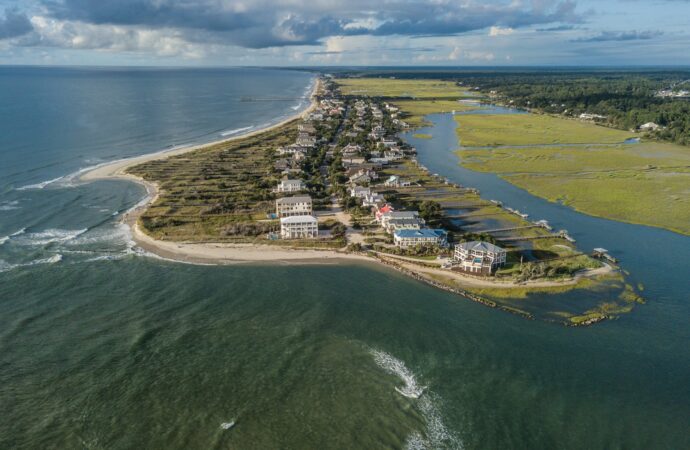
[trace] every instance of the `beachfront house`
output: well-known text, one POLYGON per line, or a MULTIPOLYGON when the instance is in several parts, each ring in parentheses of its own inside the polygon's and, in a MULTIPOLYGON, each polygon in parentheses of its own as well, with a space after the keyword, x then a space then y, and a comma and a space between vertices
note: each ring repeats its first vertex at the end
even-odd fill
POLYGON ((296 216, 284 217, 280 219, 281 225, 281 230, 280 235, 282 239, 295 239, 314 238, 318 237, 318 221, 314 216, 308 215, 298 215, 296 216))
POLYGON ((296 180, 282 179, 276 189, 276 191, 282 193, 299 192, 305 188, 304 182, 301 180, 296 180))
POLYGON ((454 260, 458 269, 466 272, 478 274, 489 275, 496 269, 506 264, 506 250, 491 243, 479 241, 471 241, 455 245, 454 260))
POLYGON ((439 229, 404 229, 396 231, 393 235, 395 245, 401 248, 406 248, 418 246, 434 246, 443 247, 447 245, 447 234, 445 230, 439 229))
POLYGON ((281 218, 285 217, 309 215, 312 215, 312 200, 310 196, 295 196, 291 197, 284 197, 276 200, 276 215, 281 218))

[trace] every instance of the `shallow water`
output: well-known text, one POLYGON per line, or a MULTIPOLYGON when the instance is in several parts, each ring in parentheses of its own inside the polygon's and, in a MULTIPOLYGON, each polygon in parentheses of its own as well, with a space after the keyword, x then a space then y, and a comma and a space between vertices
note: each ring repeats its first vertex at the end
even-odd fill
MULTIPOLYGON (((3 186, 0 237, 8 236, 0 248, 0 313, 0 448, 464 448, 468 449, 543 448, 688 448, 690 415, 687 282, 672 265, 653 266, 640 259, 646 252, 655 257, 654 244, 671 245, 669 265, 686 258, 687 239, 672 233, 590 218, 530 197, 500 180, 461 169, 452 153, 451 130, 444 130, 440 116, 432 140, 415 141, 425 166, 468 185, 477 185, 492 198, 568 228, 585 246, 604 245, 614 253, 637 280, 644 281, 649 302, 621 320, 583 329, 572 329, 523 319, 464 300, 375 265, 283 266, 197 266, 170 262, 144 255, 131 246, 127 230, 117 225, 118 215, 139 201, 144 190, 130 183, 111 181, 80 185, 65 183, 21 191, 11 189, 71 173, 92 156, 87 148, 50 156, 62 169, 44 173, 43 157, 12 157, 27 164, 3 186)), ((206 117, 210 122, 243 112, 220 104, 206 117)), ((184 71, 177 92, 203 84, 203 72, 198 78, 184 71)), ((311 78, 301 73, 294 92, 303 92, 311 78)), ((257 88, 268 95, 275 79, 257 88)), ((174 98, 157 99, 159 112, 174 98)), ((215 129, 248 127, 239 121, 215 129)), ((88 135, 76 135, 72 139, 86 144, 88 135)), ((252 102, 238 102, 233 108, 249 107, 252 102)), ((282 114, 261 117, 269 122, 282 114)))

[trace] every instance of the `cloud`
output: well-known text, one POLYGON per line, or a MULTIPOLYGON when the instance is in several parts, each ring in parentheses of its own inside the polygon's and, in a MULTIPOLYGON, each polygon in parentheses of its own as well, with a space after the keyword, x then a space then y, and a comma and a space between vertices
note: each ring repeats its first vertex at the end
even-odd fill
POLYGON ((13 43, 19 47, 54 47, 72 49, 84 49, 117 52, 144 52, 166 57, 171 56, 180 56, 188 58, 198 58, 204 56, 204 47, 187 42, 176 30, 145 30, 122 26, 106 25, 99 26, 80 22, 63 21, 35 15, 31 20, 32 32, 16 39, 13 43))
POLYGON ((543 32, 550 32, 567 31, 574 30, 576 26, 572 25, 559 25, 557 26, 550 27, 544 28, 537 28, 536 31, 543 32))
POLYGON ((491 26, 489 32, 489 36, 493 37, 498 36, 502 36, 509 35, 513 34, 514 30, 511 28, 503 28, 496 26, 491 26))
POLYGON ((251 48, 261 48, 294 45, 315 45, 330 37, 366 35, 381 36, 447 36, 494 27, 498 33, 515 28, 552 23, 574 23, 582 20, 575 12, 574 0, 534 0, 530 2, 495 0, 491 2, 475 0, 424 0, 420 1, 394 0, 372 3, 368 0, 352 0, 345 2, 334 0, 317 0, 310 2, 289 0, 41 0, 49 16, 57 20, 99 25, 142 27, 152 29, 178 29, 192 42, 207 42, 251 48))
POLYGON ((471 51, 463 50, 457 46, 452 49, 452 50, 447 59, 451 61, 466 60, 475 62, 480 61, 489 62, 494 60, 495 56, 492 52, 476 51, 471 51))
POLYGON ((28 33, 32 30, 32 26, 25 14, 21 13, 14 9, 6 9, 4 12, 4 18, 0 15, 0 40, 14 38, 28 33))
POLYGON ((597 35, 589 37, 574 39, 573 42, 596 42, 619 41, 649 40, 664 34, 662 31, 632 31, 622 32, 604 31, 597 35))

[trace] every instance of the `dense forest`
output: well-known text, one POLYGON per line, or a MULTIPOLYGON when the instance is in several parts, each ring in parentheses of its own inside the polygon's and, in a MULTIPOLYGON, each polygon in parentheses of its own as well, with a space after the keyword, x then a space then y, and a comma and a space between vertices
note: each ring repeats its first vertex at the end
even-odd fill
MULTIPOLYGON (((620 129, 636 129, 643 124, 652 122, 662 127, 650 133, 652 137, 690 146, 690 100, 686 98, 663 98, 656 95, 659 90, 666 89, 690 78, 690 73, 626 73, 604 74, 539 74, 495 74, 486 77, 474 76, 463 78, 463 84, 480 90, 502 102, 547 113, 575 116, 585 113, 603 116, 598 122, 620 129)), ((685 89, 690 89, 690 81, 681 86, 685 89)))
POLYGON ((657 91, 674 87, 690 90, 690 70, 649 68, 645 69, 613 69, 609 68, 589 69, 543 67, 511 68, 329 68, 329 72, 340 76, 414 78, 454 80, 469 88, 476 89, 488 95, 494 90, 496 101, 542 112, 576 117, 583 113, 605 116, 599 123, 622 129, 637 129, 640 125, 650 122, 660 125, 661 129, 650 133, 650 137, 690 146, 690 99, 664 98, 656 96, 657 91))

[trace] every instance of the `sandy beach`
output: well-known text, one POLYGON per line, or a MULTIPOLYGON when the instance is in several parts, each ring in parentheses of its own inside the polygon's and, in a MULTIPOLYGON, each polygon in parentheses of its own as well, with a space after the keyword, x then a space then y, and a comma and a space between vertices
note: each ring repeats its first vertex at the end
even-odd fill
MULTIPOLYGON (((146 188, 147 194, 143 200, 123 216, 122 221, 127 224, 137 245, 146 251, 162 258, 188 263, 217 265, 251 263, 282 264, 324 264, 348 261, 352 262, 356 261, 387 265, 384 261, 361 254, 355 254, 337 250, 297 249, 275 245, 178 242, 156 240, 147 234, 138 226, 138 219, 157 198, 159 190, 156 184, 125 172, 128 168, 149 161, 161 159, 252 136, 277 128, 306 116, 317 106, 316 96, 321 83, 317 78, 311 97, 311 104, 306 110, 268 127, 206 144, 177 148, 112 162, 94 168, 82 174, 79 179, 85 182, 106 179, 123 179, 138 183, 146 188)), ((479 287, 494 287, 505 288, 526 286, 545 287, 574 284, 582 277, 596 276, 608 272, 607 268, 578 275, 573 279, 565 281, 545 281, 522 284, 479 279, 440 269, 423 268, 412 264, 410 258, 384 258, 406 270, 410 270, 425 278, 431 278, 435 275, 449 275, 460 285, 479 287)))
POLYGON ((277 128, 306 116, 317 107, 316 95, 320 86, 320 81, 316 79, 311 97, 311 104, 307 109, 271 126, 228 138, 204 144, 171 149, 103 164, 81 174, 79 180, 86 182, 107 179, 124 179, 143 185, 147 191, 147 196, 136 206, 125 214, 122 220, 129 226, 134 240, 141 248, 160 257, 183 262, 203 264, 274 263, 297 263, 302 264, 335 262, 339 260, 361 261, 374 262, 370 257, 332 250, 295 249, 271 245, 262 245, 250 244, 236 245, 216 243, 195 243, 173 242, 157 240, 144 233, 137 224, 138 218, 158 197, 158 185, 125 172, 129 168, 149 161, 163 159, 220 144, 250 137, 277 128))

